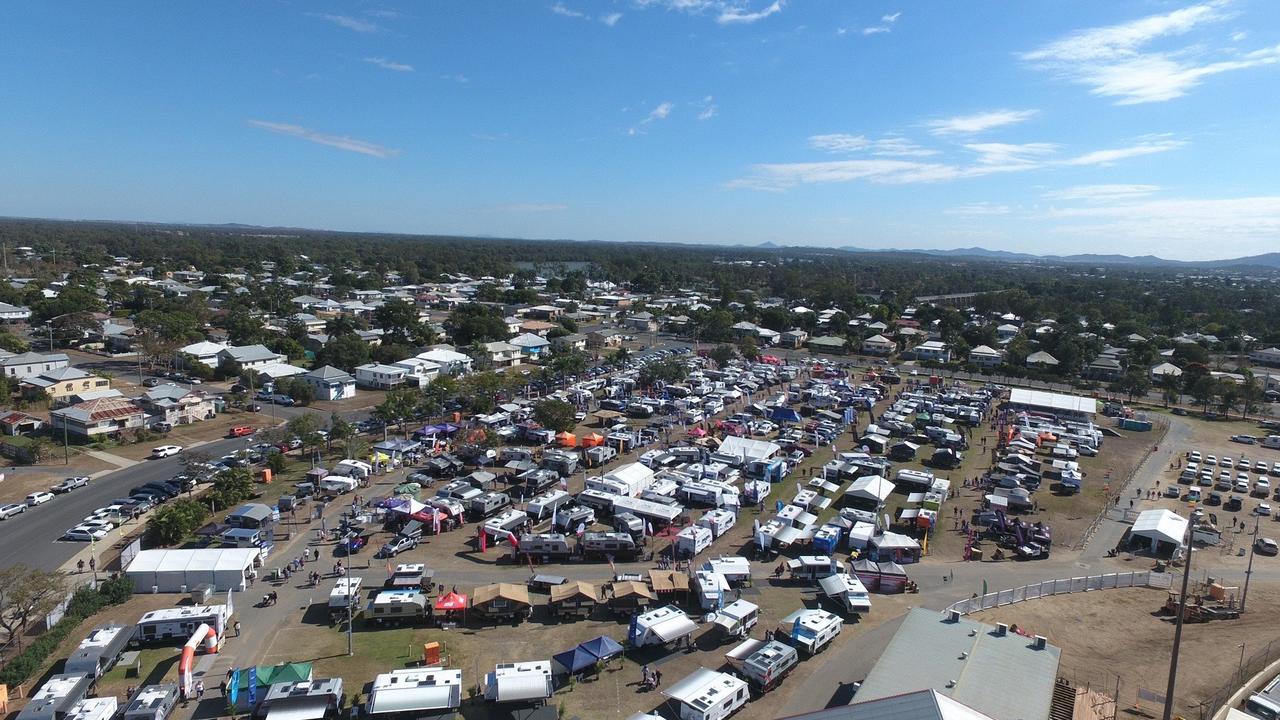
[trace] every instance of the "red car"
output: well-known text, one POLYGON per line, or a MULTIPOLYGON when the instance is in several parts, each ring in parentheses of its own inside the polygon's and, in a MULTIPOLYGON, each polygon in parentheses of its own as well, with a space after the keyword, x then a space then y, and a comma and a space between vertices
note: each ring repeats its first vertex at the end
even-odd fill
POLYGON ((235 426, 229 429, 228 437, 233 438, 245 437, 251 435, 255 432, 255 428, 248 426, 235 426))

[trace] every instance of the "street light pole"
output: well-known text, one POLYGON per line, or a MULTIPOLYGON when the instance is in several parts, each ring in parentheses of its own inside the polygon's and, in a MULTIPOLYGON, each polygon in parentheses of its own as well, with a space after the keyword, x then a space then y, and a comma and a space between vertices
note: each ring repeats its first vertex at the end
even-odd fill
POLYGON ((1255 542, 1251 542, 1250 549, 1249 559, 1246 571, 1246 578, 1241 597, 1239 610, 1242 615, 1245 610, 1250 578, 1251 578, 1257 535, 1259 531, 1259 524, 1260 518, 1255 515, 1255 527, 1250 535, 1255 542))
POLYGON ((1187 556, 1184 570, 1176 619, 1175 632, 1170 662, 1170 666, 1165 698, 1162 720, 1172 720, 1173 702, 1182 631, 1186 607, 1189 579, 1191 572, 1193 549, 1191 540, 1194 524, 1200 514, 1198 510, 1192 514, 1185 537, 1187 556))

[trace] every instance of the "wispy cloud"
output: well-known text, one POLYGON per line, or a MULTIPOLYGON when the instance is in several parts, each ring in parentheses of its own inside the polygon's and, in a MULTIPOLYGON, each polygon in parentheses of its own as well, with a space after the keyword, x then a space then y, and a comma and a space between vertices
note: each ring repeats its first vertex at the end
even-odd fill
POLYGON ((700 121, 710 120, 718 114, 718 106, 713 102, 714 98, 709 95, 703 98, 702 103, 702 108, 698 113, 696 117, 700 121))
POLYGON ((379 25, 375 22, 346 15, 332 14, 313 14, 312 16, 321 18, 341 27, 357 32, 364 33, 373 33, 380 29, 379 25))
POLYGON ((754 165, 748 175, 729 182, 727 187, 780 191, 799 185, 837 183, 861 180, 884 184, 929 183, 956 179, 963 176, 961 169, 947 164, 888 159, 859 159, 838 161, 795 163, 771 163, 754 165))
POLYGON ((628 135, 637 135, 643 127, 657 121, 661 121, 667 119, 674 107, 673 103, 669 101, 665 101, 660 103, 649 112, 639 123, 628 130, 628 135))
POLYGON ((568 209, 567 205, 559 203, 515 203, 496 207, 493 209, 498 212, 513 213, 540 213, 561 212, 568 209))
POLYGON ((932 134, 940 136, 962 134, 974 134, 997 128, 1024 122, 1037 114, 1038 110, 1013 110, 1004 109, 929 121, 926 125, 932 134))
POLYGON ((470 82, 469 78, 465 75, 461 74, 447 74, 447 73, 440 76, 442 80, 465 84, 470 82))
POLYGON ((367 141, 350 137, 325 134, 299 125, 258 120, 248 120, 250 126, 278 134, 299 138, 314 143, 348 151, 385 159, 398 155, 400 151, 367 141))
POLYGON ((1086 240, 1100 237, 1158 244, 1162 256, 1206 259, 1237 256, 1253 252, 1265 252, 1274 248, 1274 238, 1280 234, 1280 196, 1255 196, 1251 197, 1216 199, 1177 198, 1125 203, 1053 208, 1045 212, 1043 218, 1058 222, 1055 234, 1086 240))
POLYGON ((1077 201, 1095 203, 1127 201, 1148 196, 1159 191, 1159 186, 1147 184, 1096 184, 1094 185, 1079 185, 1048 192, 1041 194, 1045 199, 1068 202, 1077 201))
POLYGON ((977 161, 980 165, 989 166, 1002 166, 1038 164, 1046 157, 1056 152, 1057 146, 1051 143, 1032 143, 1020 144, 998 143, 975 143, 964 145, 964 148, 977 154, 977 161))
POLYGON ((756 22, 781 12, 783 8, 783 0, 776 0, 771 4, 757 11, 752 11, 747 7, 724 6, 717 17, 716 22, 721 25, 738 24, 748 24, 756 22))
POLYGON ((870 26, 862 29, 862 35, 867 36, 878 34, 889 33, 891 32, 891 28, 887 26, 870 26))
POLYGON ((883 15, 880 21, 891 24, 894 23, 898 20, 902 13, 897 11, 896 13, 883 15))
POLYGON ((567 17, 581 19, 587 19, 588 16, 584 13, 570 9, 561 2, 557 2, 548 8, 555 14, 567 17))
MULTIPOLYGON (((1125 23, 1079 31, 1022 55, 1024 59, 1069 81, 1089 87, 1092 94, 1114 99, 1117 105, 1126 105, 1168 101, 1185 95, 1207 78, 1222 73, 1280 63, 1280 46, 1262 48, 1242 55, 1232 51, 1215 59, 1203 44, 1191 44, 1169 51, 1152 51, 1144 49, 1154 41, 1183 36, 1202 26, 1229 19, 1233 14, 1226 10, 1228 0, 1212 0, 1162 14, 1152 15, 1125 23)), ((1235 43, 1245 38, 1237 33, 1230 37, 1235 43)))
POLYGON ((1121 160, 1133 157, 1166 152, 1178 149, 1185 145, 1184 141, 1169 139, 1143 141, 1126 147, 1100 150, 1089 152, 1063 161, 1063 165, 1076 166, 1109 165, 1121 160))
POLYGON ((414 72, 413 65, 392 61, 384 57, 365 57, 364 62, 372 64, 387 70, 399 72, 414 72))
POLYGON ((1012 209, 1009 205, 995 204, 986 201, 982 202, 965 205, 949 208, 943 211, 945 214, 966 217, 985 217, 1007 215, 1012 213, 1012 209))
POLYGON ((866 151, 873 155, 883 156, 922 157, 937 155, 939 151, 923 147, 903 138, 891 137, 872 140, 860 135, 836 133, 809 136, 808 143, 811 148, 834 153, 850 153, 866 151))
POLYGON ((616 12, 602 15, 599 18, 600 22, 610 27, 614 26, 619 22, 622 17, 622 13, 616 12))

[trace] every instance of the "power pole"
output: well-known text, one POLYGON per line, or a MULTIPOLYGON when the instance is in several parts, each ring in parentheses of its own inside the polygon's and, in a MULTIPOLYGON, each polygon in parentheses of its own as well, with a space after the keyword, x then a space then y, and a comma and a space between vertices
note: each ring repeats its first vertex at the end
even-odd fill
POLYGON ((1165 698, 1162 720, 1172 720, 1173 703, 1176 681, 1176 677, 1182 631, 1186 608, 1189 579, 1191 572, 1193 549, 1191 540, 1194 524, 1199 516, 1199 512, 1194 512, 1191 518, 1185 537, 1187 556, 1185 564, 1177 613, 1174 638, 1170 662, 1170 666, 1165 698))
POLYGON ((1255 515, 1255 526, 1251 535, 1255 542, 1251 542, 1250 549, 1249 559, 1246 571, 1246 578, 1242 592, 1239 610, 1242 615, 1245 611, 1246 602, 1250 579, 1252 572, 1252 567, 1256 545, 1256 541, 1259 530, 1259 517, 1255 515))

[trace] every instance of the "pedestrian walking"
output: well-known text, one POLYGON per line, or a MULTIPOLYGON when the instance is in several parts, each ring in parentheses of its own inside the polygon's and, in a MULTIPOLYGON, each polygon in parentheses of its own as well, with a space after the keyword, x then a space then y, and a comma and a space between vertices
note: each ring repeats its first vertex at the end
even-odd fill
POLYGON ((96 572, 96 559, 91 557, 89 560, 89 566, 91 570, 96 572))
POLYGON ((241 634, 241 623, 238 619, 234 623, 234 629, 236 637, 239 637, 241 634))
POLYGON ((655 686, 660 687, 662 680, 662 674, 660 669, 655 669, 653 672, 654 682, 655 686))
POLYGON ((202 698, 205 688, 202 680, 197 680, 195 686, 196 696, 197 702, 202 698))
POLYGON ((642 667, 642 682, 647 685, 650 680, 650 670, 647 664, 642 667))
POLYGON ((85 562, 82 558, 77 563, 77 573, 84 573, 85 562))

